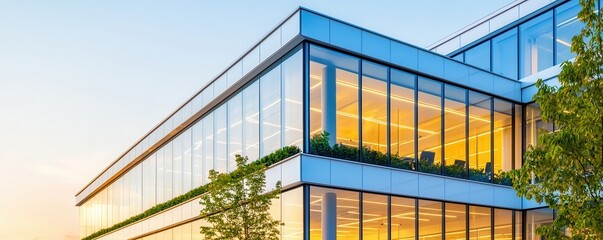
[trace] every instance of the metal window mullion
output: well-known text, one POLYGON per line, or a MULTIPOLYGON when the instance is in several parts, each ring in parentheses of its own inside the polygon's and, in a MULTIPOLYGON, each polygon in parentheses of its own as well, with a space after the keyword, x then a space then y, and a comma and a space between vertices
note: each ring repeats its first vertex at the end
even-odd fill
POLYGON ((388 235, 387 239, 391 239, 392 238, 391 233, 391 227, 392 223, 391 218, 391 195, 387 195, 387 237, 388 235))
POLYGON ((491 240, 494 240, 494 234, 495 232, 494 225, 495 227, 494 223, 495 219, 494 212, 495 214, 495 209, 491 207, 490 210, 491 208, 491 214, 490 218, 491 216, 490 222, 491 240))
POLYGON ((552 41, 553 45, 553 66, 554 66, 558 63, 557 54, 557 42, 556 44, 557 38, 557 13, 556 8, 553 8, 552 11, 553 33, 553 37, 552 41))
POLYGON ((469 215, 470 210, 469 205, 465 205, 465 224, 465 231, 466 239, 470 239, 470 225, 469 227, 470 221, 470 213, 469 215))
POLYGON ((512 212, 512 240, 515 240, 516 238, 516 212, 514 209, 512 212))
POLYGON ((306 240, 310 240, 310 186, 308 185, 303 185, 303 239, 306 240))
POLYGON ((283 65, 284 61, 279 62, 280 76, 280 89, 279 98, 281 103, 280 106, 280 129, 281 133, 280 144, 279 148, 281 148, 285 146, 286 139, 285 132, 286 134, 285 119, 286 121, 285 114, 285 107, 286 109, 285 100, 285 84, 283 72, 283 65))
POLYGON ((419 199, 417 198, 415 198, 415 240, 419 240, 419 206, 419 199))
POLYGON ((469 173, 469 158, 470 154, 469 145, 469 129, 470 125, 469 116, 470 112, 469 99, 469 91, 465 90, 465 176, 468 180, 470 178, 469 173))
POLYGON ((492 96, 490 99, 490 159, 491 167, 490 172, 490 182, 493 183, 494 181, 494 131, 494 99, 492 96))
POLYGON ((441 125, 440 123, 441 131, 440 129, 441 135, 441 144, 441 159, 440 174, 445 175, 445 87, 444 89, 445 84, 441 83, 440 91, 441 91, 440 97, 441 99, 440 103, 441 111, 441 125))
POLYGON ((446 213, 446 206, 445 202, 441 202, 441 225, 442 225, 441 229, 442 233, 441 235, 441 239, 445 239, 446 227, 446 221, 445 217, 446 213))
POLYGON ((303 101, 302 105, 303 113, 303 144, 302 146, 303 152, 308 153, 310 152, 309 146, 310 144, 309 117, 310 119, 309 104, 309 53, 310 55, 309 49, 309 45, 306 41, 303 45, 303 66, 302 77, 303 93, 302 97, 303 101))
POLYGON ((516 153, 515 155, 516 148, 515 150, 516 132, 516 114, 515 103, 513 103, 512 106, 512 115, 511 113, 512 121, 512 127, 511 140, 511 153, 512 169, 515 169, 515 157, 516 153))
POLYGON ((391 69, 392 68, 388 67, 386 83, 387 92, 386 105, 386 129, 387 159, 388 159, 387 166, 391 166, 391 69))
MULTIPOLYGON (((258 109, 257 107, 258 113, 258 127, 259 131, 258 136, 258 158, 261 158, 264 154, 264 141, 262 141, 263 137, 264 124, 263 115, 264 115, 263 110, 262 89, 262 79, 260 79, 264 77, 260 77, 255 81, 258 81, 258 109)), ((258 159, 253 159, 250 161, 254 161, 258 159)), ((217 144, 214 144, 214 148, 215 146, 217 144)), ((215 136, 214 134, 214 138, 215 140, 215 136)), ((215 153, 214 151, 214 155, 215 157, 215 153)))
POLYGON ((358 86, 358 130, 359 133, 358 138, 358 145, 359 149, 357 159, 357 161, 364 162, 363 155, 363 131, 362 124, 363 120, 362 113, 362 106, 363 102, 362 95, 362 77, 363 71, 362 66, 363 60, 359 58, 358 63, 358 72, 357 76, 358 86))
POLYGON ((419 170, 418 167, 418 157, 419 159, 418 152, 418 77, 416 74, 414 77, 414 161, 414 170, 419 170))

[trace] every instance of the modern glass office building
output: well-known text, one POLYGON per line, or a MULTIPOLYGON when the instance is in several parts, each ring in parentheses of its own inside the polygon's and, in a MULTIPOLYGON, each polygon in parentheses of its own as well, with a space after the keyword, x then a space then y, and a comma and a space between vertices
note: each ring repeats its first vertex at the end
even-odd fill
POLYGON ((207 183, 210 168, 226 173, 235 169, 234 156, 239 153, 253 160, 269 154, 284 146, 297 145, 302 152, 269 167, 266 173, 269 186, 281 180, 283 189, 280 199, 274 201, 271 212, 276 219, 282 220, 281 239, 317 240, 324 239, 539 239, 533 230, 551 222, 555 216, 553 210, 517 196, 504 172, 522 167, 522 154, 529 145, 535 144, 539 128, 555 129, 553 125, 540 121, 538 107, 531 103, 535 79, 542 78, 555 85, 561 62, 573 58, 568 45, 583 25, 575 18, 580 7, 577 1, 519 0, 425 49, 417 47, 307 9, 298 9, 234 63, 137 142, 80 191, 76 196, 82 238, 118 225, 95 239, 204 239, 197 229, 206 222, 199 217, 198 197, 127 224, 120 224, 128 219, 207 183), (330 152, 316 147, 321 141, 329 144, 330 152))

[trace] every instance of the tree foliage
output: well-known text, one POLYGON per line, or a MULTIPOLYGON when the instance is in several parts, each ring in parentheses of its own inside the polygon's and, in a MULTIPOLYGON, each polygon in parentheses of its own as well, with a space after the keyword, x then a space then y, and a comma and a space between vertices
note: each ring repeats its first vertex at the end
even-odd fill
POLYGON ((269 212, 272 200, 278 198, 281 188, 281 182, 277 183, 274 190, 265 192, 266 178, 264 173, 266 166, 258 164, 247 164, 248 158, 237 155, 236 159, 237 167, 236 174, 228 174, 210 170, 209 177, 212 183, 208 185, 208 192, 201 196, 200 204, 204 207, 200 214, 210 225, 201 227, 201 232, 206 240, 277 240, 280 232, 278 228, 281 222, 273 219, 269 212))
POLYGON ((539 131, 537 145, 528 149, 524 157, 524 164, 522 168, 512 172, 514 187, 519 195, 546 204, 557 212, 555 220, 550 226, 541 227, 536 231, 541 235, 555 239, 603 239, 603 204, 602 200, 603 186, 603 96, 603 44, 602 37, 603 21, 601 13, 595 9, 595 0, 580 0, 582 8, 577 17, 585 24, 579 35, 572 38, 571 51, 576 54, 575 60, 562 63, 562 70, 558 77, 561 86, 548 86, 541 80, 537 81, 538 92, 533 98, 540 107, 543 121, 555 123, 560 128, 553 132, 539 131), (570 237, 564 234, 570 232, 570 237))

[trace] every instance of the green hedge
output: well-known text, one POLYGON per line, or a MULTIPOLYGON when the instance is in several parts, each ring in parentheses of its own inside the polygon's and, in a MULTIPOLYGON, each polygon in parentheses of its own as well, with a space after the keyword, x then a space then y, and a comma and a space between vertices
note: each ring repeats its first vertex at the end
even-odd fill
MULTIPOLYGON (((359 155, 359 148, 338 143, 331 146, 329 142, 329 132, 322 132, 313 136, 310 140, 310 153, 317 155, 355 161, 358 161, 359 155)), ((413 158, 404 157, 396 155, 391 155, 391 161, 390 166, 396 168, 411 170, 419 170, 417 171, 434 174, 441 174, 442 168, 441 163, 428 163, 425 159, 421 159, 416 163, 413 158)), ((465 167, 454 164, 444 166, 445 175, 457 178, 469 178, 467 179, 483 182, 490 182, 490 174, 483 169, 479 169, 469 168, 469 175, 468 177, 465 167)), ((363 162, 386 166, 388 165, 388 158, 387 154, 363 146, 362 149, 363 162)), ((511 186, 512 184, 509 174, 505 172, 500 171, 494 174, 493 183, 511 186)))
MULTIPOLYGON (((140 214, 131 217, 110 227, 102 229, 82 239, 83 240, 90 240, 123 227, 151 216, 165 210, 175 206, 199 196, 207 191, 207 185, 204 185, 191 190, 182 195, 176 197, 166 202, 154 206, 140 214)), ((266 167, 270 166, 296 154, 300 152, 299 148, 295 146, 286 146, 270 154, 265 156, 249 164, 262 165, 266 167)), ((242 176, 241 172, 237 169, 230 173, 234 179, 242 176)))

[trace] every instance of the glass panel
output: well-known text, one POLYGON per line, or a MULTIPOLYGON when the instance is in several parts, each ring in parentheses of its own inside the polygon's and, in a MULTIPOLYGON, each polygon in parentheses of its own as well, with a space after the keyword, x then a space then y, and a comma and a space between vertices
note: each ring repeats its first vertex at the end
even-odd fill
POLYGON ((415 102, 414 98, 415 92, 415 81, 416 75, 411 74, 393 69, 391 69, 390 78, 391 76, 390 93, 390 136, 391 166, 404 169, 413 169, 415 156, 415 143, 414 138, 415 132, 414 124, 415 120, 415 102))
POLYGON ((509 185, 511 183, 507 181, 500 182, 502 181, 500 174, 503 172, 507 172, 513 169, 512 162, 513 155, 512 148, 513 141, 512 134, 512 118, 513 104, 499 99, 494 99, 494 150, 494 165, 495 183, 505 184, 509 185))
POLYGON ((311 107, 310 132, 311 136, 324 131, 328 132, 330 135, 329 141, 331 145, 340 144, 338 148, 341 149, 342 156, 337 156, 339 157, 351 160, 357 160, 358 156, 357 149, 359 145, 358 106, 358 70, 359 60, 355 58, 339 53, 321 48, 312 46, 310 50, 311 55, 310 70, 310 109, 311 107))
POLYGON ((547 68, 553 66, 553 26, 552 10, 539 16, 519 26, 520 36, 520 78, 521 78, 531 75, 547 68))
POLYGON ((336 207, 337 239, 348 239, 350 240, 359 239, 359 193, 357 192, 315 187, 311 187, 310 192, 310 240, 322 240, 322 223, 324 222, 322 218, 323 204, 323 199, 327 197, 326 194, 335 194, 336 202, 336 207))
POLYGON ((388 197, 384 195, 371 194, 363 193, 363 221, 363 240, 387 240, 389 236, 388 235, 388 228, 387 228, 389 220, 388 219, 388 197))
POLYGON ((469 206, 469 231, 470 239, 474 240, 483 239, 489 239, 491 236, 491 208, 474 206, 469 206))
POLYGON ((261 100, 260 104, 262 123, 261 129, 262 131, 262 135, 261 147, 262 145, 261 155, 263 156, 273 152, 281 146, 281 88, 280 83, 281 69, 280 65, 278 65, 260 78, 260 83, 261 93, 260 91, 261 100))
MULTIPOLYGON (((161 148, 155 152, 155 156, 157 159, 157 190, 156 194, 157 202, 158 203, 166 202, 163 198, 163 193, 164 189, 163 184, 163 180, 165 171, 165 167, 163 163, 163 147, 161 148)), ((121 188, 119 191, 121 192, 121 188)))
POLYGON ((517 33, 517 28, 514 28, 507 31, 492 39, 492 70, 493 72, 512 79, 517 79, 518 58, 517 33))
POLYGON ((299 240, 303 239, 303 189, 304 188, 300 187, 295 189, 285 192, 281 194, 282 202, 282 220, 284 224, 282 227, 282 240, 299 240))
POLYGON ((209 183, 209 171, 214 168, 214 135, 213 131, 214 127, 213 120, 213 113, 208 114, 210 115, 206 115, 202 121, 203 131, 203 142, 202 147, 203 147, 202 151, 203 159, 203 180, 204 184, 209 183))
POLYGON ((444 115, 445 119, 445 149, 446 175, 456 177, 465 178, 467 161, 466 154, 466 104, 466 96, 467 90, 449 85, 445 85, 445 111, 444 115))
POLYGON ((441 124, 442 110, 441 106, 442 84, 436 81, 423 78, 419 78, 418 83, 418 135, 419 167, 419 171, 439 174, 441 170, 441 124))
POLYGON ((227 108, 226 104, 224 104, 214 111, 214 119, 215 125, 214 129, 215 133, 215 138, 214 142, 215 146, 215 170, 219 172, 223 173, 227 172, 227 167, 228 163, 227 158, 227 125, 228 127, 227 118, 227 108))
POLYGON ((546 208, 538 209, 526 211, 526 238, 529 240, 544 239, 536 233, 536 229, 542 226, 547 226, 551 224, 553 220, 553 210, 546 208))
POLYGON ((464 52, 460 53, 452 57, 452 59, 454 59, 461 62, 464 62, 464 52))
POLYGON ((470 172, 469 170, 469 178, 473 180, 488 182, 490 181, 490 173, 492 172, 491 153, 491 98, 492 97, 470 91, 469 96, 469 161, 470 172))
POLYGON ((497 239, 512 239, 513 228, 512 227, 512 218, 513 218, 511 210, 498 209, 494 209, 494 238, 497 239))
POLYGON ((442 203, 440 202, 424 200, 419 200, 418 204, 419 210, 419 239, 426 240, 431 240, 442 239, 442 203))
POLYGON ((490 70, 490 41, 486 41, 470 49, 465 52, 465 63, 472 65, 485 70, 490 70))
POLYGON ((193 157, 192 161, 193 161, 192 165, 193 165, 192 169, 193 173, 193 187, 200 187, 203 183, 203 157, 202 153, 203 141, 203 126, 202 121, 198 121, 198 122, 194 124, 192 128, 193 133, 193 157))
POLYGON ((183 168, 182 159, 183 161, 182 154, 182 135, 181 135, 172 140, 173 152, 172 158, 173 174, 173 187, 172 192, 173 190, 172 196, 178 196, 182 194, 182 166, 183 168))
POLYGON ((415 211, 415 199, 396 197, 391 196, 391 239, 394 240, 411 239, 415 239, 416 212, 415 211))
POLYGON ((371 62, 363 61, 362 70, 363 74, 362 79, 362 133, 363 155, 363 162, 372 163, 382 165, 388 165, 388 160, 386 155, 387 151, 387 80, 388 68, 371 62))
POLYGON ((584 23, 577 18, 578 13, 581 8, 578 0, 574 0, 557 7, 556 12, 555 20, 556 34, 556 38, 555 42, 556 46, 556 63, 558 64, 564 61, 574 58, 575 54, 570 51, 571 44, 572 42, 572 38, 580 33, 580 30, 584 27, 584 23))
POLYGON ((183 161, 183 180, 182 185, 183 189, 183 193, 185 193, 192 189, 192 129, 189 129, 182 134, 183 158, 182 163, 183 161))
POLYGON ((244 121, 244 141, 245 145, 243 154, 248 157, 250 161, 254 161, 258 159, 259 155, 259 81, 257 81, 247 87, 243 92, 243 107, 245 120, 244 121))
POLYGON ((298 51, 297 53, 290 57, 282 63, 282 76, 284 107, 283 120, 284 118, 284 145, 289 146, 293 145, 302 148, 302 143, 303 113, 302 109, 303 105, 303 81, 302 77, 303 65, 302 63, 303 59, 303 55, 302 51, 298 51))
POLYGON ((445 221, 446 219, 445 226, 446 232, 445 239, 455 240, 458 239, 466 239, 466 220, 467 216, 466 209, 466 205, 459 204, 445 203, 445 221))
POLYGON ((514 157, 514 169, 518 169, 521 168, 523 160, 522 159, 522 146, 523 141, 522 136, 523 121, 522 117, 523 113, 523 106, 519 104, 514 104, 515 110, 515 134, 514 143, 515 147, 514 152, 515 156, 514 157))
POLYGON ((173 163, 172 146, 172 142, 170 142, 163 146, 164 152, 164 185, 163 200, 166 201, 171 200, 173 197, 173 163))
POLYGON ((236 169, 236 154, 242 155, 242 127, 243 123, 242 121, 243 117, 242 108, 242 95, 243 94, 239 93, 229 100, 228 105, 228 122, 230 126, 228 131, 229 137, 229 144, 228 148, 229 152, 228 160, 229 164, 229 170, 232 171, 236 169))

